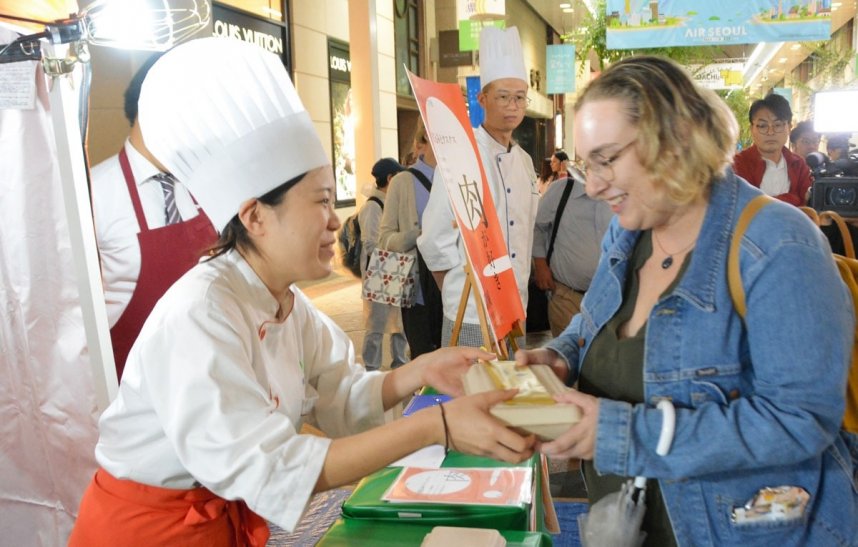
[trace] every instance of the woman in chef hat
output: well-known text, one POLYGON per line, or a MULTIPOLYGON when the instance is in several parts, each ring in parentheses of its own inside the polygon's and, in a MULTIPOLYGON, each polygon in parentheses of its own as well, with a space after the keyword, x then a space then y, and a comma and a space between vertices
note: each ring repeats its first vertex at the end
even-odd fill
POLYGON ((334 210, 335 184, 329 160, 280 60, 255 46, 234 40, 208 38, 187 42, 164 55, 149 72, 141 92, 139 114, 147 147, 196 197, 222 236, 212 254, 175 283, 154 308, 130 353, 117 397, 101 417, 96 455, 100 467, 83 498, 70 545, 264 545, 269 534, 265 518, 288 530, 294 529, 313 493, 350 483, 430 443, 518 463, 532 454, 533 438, 520 436, 490 416, 487 408, 514 395, 509 391, 460 398, 402 420, 388 421, 385 412, 423 384, 456 394, 461 390, 460 376, 475 359, 494 357, 475 348, 444 348, 388 373, 368 372, 354 362, 354 350, 347 335, 317 309, 293 283, 328 276, 339 222, 334 210), (298 434, 303 422, 312 423, 332 438, 298 434))

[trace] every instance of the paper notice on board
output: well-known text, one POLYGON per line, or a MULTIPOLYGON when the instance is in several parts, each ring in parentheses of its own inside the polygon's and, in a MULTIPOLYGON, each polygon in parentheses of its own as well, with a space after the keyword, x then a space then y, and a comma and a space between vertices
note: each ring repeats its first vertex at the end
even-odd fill
POLYGON ((33 109, 35 105, 36 87, 35 72, 37 61, 23 61, 10 63, 0 64, 0 109, 11 109, 28 110, 33 109))
POLYGON ((529 467, 461 468, 450 468, 432 469, 404 467, 386 493, 382 496, 383 500, 395 503, 430 503, 509 506, 520 506, 531 502, 533 470, 529 467))

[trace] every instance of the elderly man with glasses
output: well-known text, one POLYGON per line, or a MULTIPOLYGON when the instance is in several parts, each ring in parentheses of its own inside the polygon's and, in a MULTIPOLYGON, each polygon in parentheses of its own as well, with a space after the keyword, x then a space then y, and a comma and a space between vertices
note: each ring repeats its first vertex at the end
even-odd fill
MULTIPOLYGON (((533 232, 539 196, 537 189, 533 159, 512 139, 512 133, 522 122, 529 102, 527 76, 517 28, 513 27, 505 30, 487 26, 480 34, 480 76, 482 89, 477 99, 485 111, 484 121, 474 132, 499 222, 506 244, 523 307, 527 306, 533 232)), ((418 239, 418 247, 441 290, 444 316, 441 339, 442 346, 449 346, 465 283, 464 250, 444 184, 440 182, 440 170, 435 170, 435 181, 424 213, 422 234, 418 239)), ((466 307, 457 345, 480 346, 484 344, 474 297, 472 292, 466 307)))
POLYGON ((784 97, 770 93, 766 98, 753 101, 749 111, 749 118, 751 125, 751 133, 754 144, 734 157, 734 172, 766 193, 788 203, 798 206, 806 205, 808 191, 812 183, 811 173, 803 157, 791 152, 785 145, 789 135, 792 113, 789 103, 784 97))

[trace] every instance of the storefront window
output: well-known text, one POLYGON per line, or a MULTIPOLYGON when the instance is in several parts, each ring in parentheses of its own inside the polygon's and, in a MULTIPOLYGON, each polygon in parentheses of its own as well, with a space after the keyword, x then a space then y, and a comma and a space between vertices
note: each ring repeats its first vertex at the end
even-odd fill
POLYGON ((405 70, 405 66, 415 75, 421 75, 420 62, 420 12, 417 0, 394 0, 394 19, 396 62, 396 90, 398 94, 411 96, 412 94, 405 70))
POLYGON ((254 14, 278 21, 284 21, 285 7, 283 0, 223 0, 218 3, 229 6, 254 14))
POLYGON ((356 196, 356 176, 354 170, 355 144, 354 119, 351 102, 351 66, 349 45, 329 37, 328 44, 330 97, 331 104, 333 164, 336 181, 336 207, 354 205, 356 196))

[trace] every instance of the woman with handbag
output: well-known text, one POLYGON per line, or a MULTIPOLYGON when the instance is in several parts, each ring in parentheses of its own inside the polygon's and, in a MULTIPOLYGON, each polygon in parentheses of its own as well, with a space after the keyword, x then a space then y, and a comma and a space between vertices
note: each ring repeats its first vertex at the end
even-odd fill
POLYGON ((391 290, 401 291, 414 289, 403 285, 391 283, 385 277, 396 274, 397 267, 388 272, 385 263, 388 256, 378 253, 379 228, 391 179, 405 168, 393 158, 382 158, 373 165, 372 170, 374 185, 369 191, 369 198, 361 208, 358 217, 361 228, 362 251, 361 262, 363 286, 362 291, 365 331, 362 353, 364 364, 367 370, 377 370, 381 367, 383 338, 386 333, 390 336, 391 369, 398 368, 408 361, 408 344, 404 334, 400 308, 393 303, 396 297, 402 298, 402 294, 389 294, 391 290))
POLYGON ((402 322, 412 358, 441 348, 441 332, 443 321, 443 306, 440 289, 417 248, 417 239, 422 230, 423 213, 428 202, 436 165, 436 160, 423 123, 419 122, 414 141, 414 147, 417 161, 405 171, 392 178, 386 196, 386 205, 379 232, 379 247, 398 253, 406 253, 415 256, 414 295, 410 306, 402 306, 402 322))
POLYGON ((728 248, 740 211, 760 192, 729 170, 739 126, 726 105, 712 92, 696 85, 685 69, 665 58, 642 56, 623 60, 609 67, 580 94, 575 105, 575 144, 585 169, 588 196, 607 202, 616 215, 603 241, 602 256, 580 312, 562 334, 542 349, 518 352, 518 363, 548 363, 565 383, 578 386, 557 399, 581 406, 583 418, 557 439, 540 447, 549 457, 581 458, 591 503, 620 488, 629 476, 647 476, 645 517, 646 545, 827 545, 852 546, 858 536, 858 485, 853 480, 849 454, 840 429, 854 330, 851 301, 820 231, 796 208, 777 201, 761 210, 741 240, 741 280, 747 296, 747 313, 743 321, 733 307, 727 281, 728 248), (656 454, 662 418, 656 404, 666 398, 676 407, 675 436, 667 456, 656 454))

